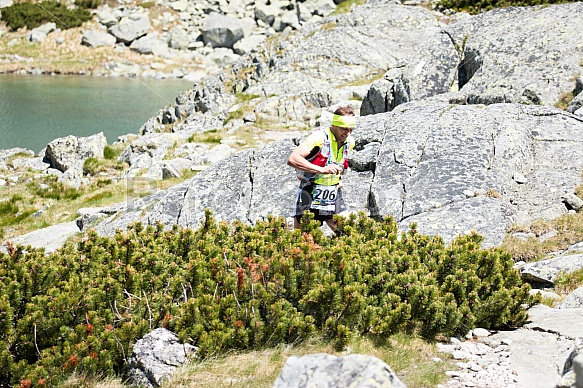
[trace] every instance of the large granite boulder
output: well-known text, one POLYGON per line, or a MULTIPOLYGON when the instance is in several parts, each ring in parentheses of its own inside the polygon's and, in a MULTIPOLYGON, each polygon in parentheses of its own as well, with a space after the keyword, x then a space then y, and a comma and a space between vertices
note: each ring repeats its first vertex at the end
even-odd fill
POLYGON ((85 160, 91 157, 103 157, 104 148, 107 144, 107 140, 103 133, 100 133, 87 137, 68 136, 63 138, 59 138, 52 141, 47 145, 44 158, 45 162, 49 163, 52 167, 64 172, 74 167, 82 167, 85 160))
POLYGON ((141 54, 152 54, 163 53, 168 50, 168 44, 163 40, 159 38, 159 34, 157 32, 153 32, 133 41, 130 46, 130 49, 135 51, 141 54))
POLYGON ((98 30, 87 30, 83 31, 82 44, 91 47, 114 46, 116 42, 116 37, 104 31, 98 30))
POLYGON ((326 387, 346 388, 350 387, 371 388, 406 388, 405 384, 401 381, 388 365, 376 357, 355 354, 339 357, 326 354, 314 354, 300 357, 292 356, 288 358, 280 374, 274 384, 274 388, 326 387))
POLYGON ((109 28, 109 32, 119 40, 117 41, 129 44, 133 41, 147 34, 151 26, 150 20, 147 14, 141 13, 134 13, 124 17, 118 23, 109 28))
POLYGON ((201 30, 202 37, 205 44, 210 44, 214 47, 223 47, 232 48, 235 43, 244 37, 250 34, 251 29, 254 22, 249 20, 234 18, 217 13, 213 13, 206 18, 201 30))

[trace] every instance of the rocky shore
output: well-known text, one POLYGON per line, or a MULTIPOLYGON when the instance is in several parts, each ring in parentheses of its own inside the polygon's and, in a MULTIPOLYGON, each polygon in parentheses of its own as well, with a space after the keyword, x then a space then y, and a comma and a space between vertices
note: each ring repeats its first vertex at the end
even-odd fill
MULTIPOLYGON (((164 0, 141 2, 119 0, 114 6, 104 5, 93 11, 93 20, 78 28, 66 29, 59 20, 54 20, 32 30, 10 31, 6 25, 0 24, 0 73, 35 74, 75 74, 101 76, 134 76, 164 78, 184 78, 196 82, 206 76, 232 65, 245 54, 275 34, 292 34, 305 24, 315 22, 337 10, 341 2, 330 0, 311 0, 303 2, 292 0, 279 0, 275 1, 257 0, 226 1, 210 0, 192 2, 181 0, 172 1, 164 0)), ((0 10, 13 4, 12 0, 5 0, 0 5, 0 10)))

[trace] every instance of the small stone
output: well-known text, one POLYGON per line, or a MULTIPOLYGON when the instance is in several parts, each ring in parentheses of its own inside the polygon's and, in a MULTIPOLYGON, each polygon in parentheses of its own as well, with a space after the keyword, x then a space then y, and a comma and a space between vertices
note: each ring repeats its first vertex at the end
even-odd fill
POLYGON ((488 330, 481 328, 477 328, 473 330, 473 335, 477 337, 486 337, 490 336, 490 332, 488 330))

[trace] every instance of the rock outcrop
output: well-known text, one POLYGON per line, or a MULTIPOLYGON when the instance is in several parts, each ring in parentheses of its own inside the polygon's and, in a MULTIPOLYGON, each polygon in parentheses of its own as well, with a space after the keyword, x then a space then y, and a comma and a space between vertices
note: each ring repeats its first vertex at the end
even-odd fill
MULTIPOLYGON (((543 218, 550 219, 569 212, 561 198, 580 184, 583 167, 583 141, 579 135, 583 130, 583 122, 577 117, 554 108, 513 104, 471 105, 419 102, 402 105, 392 112, 361 118, 354 134, 358 143, 355 158, 359 161, 346 176, 344 194, 350 212, 365 210, 375 217, 393 216, 404 230, 415 221, 421 233, 441 235, 447 242, 472 229, 485 236, 484 246, 499 245, 509 226, 514 223, 527 224, 533 220, 543 218), (517 175, 527 178, 517 183, 517 175)), ((252 223, 270 214, 290 216, 297 183, 294 170, 286 165, 287 157, 296 144, 290 140, 281 140, 256 150, 242 151, 200 173, 190 180, 168 190, 159 203, 153 203, 140 217, 122 221, 114 217, 98 226, 101 232, 109 235, 132 220, 148 223, 163 222, 169 226, 175 223, 185 227, 197 227, 203 217, 205 208, 211 208, 219 220, 242 220, 252 223)))
POLYGON ((348 387, 354 387, 371 388, 375 387, 392 388, 406 388, 405 384, 399 379, 389 366, 376 357, 355 354, 339 357, 326 354, 315 354, 300 357, 292 356, 287 359, 283 369, 274 384, 273 388, 285 388, 310 386, 333 387, 341 388, 348 387))

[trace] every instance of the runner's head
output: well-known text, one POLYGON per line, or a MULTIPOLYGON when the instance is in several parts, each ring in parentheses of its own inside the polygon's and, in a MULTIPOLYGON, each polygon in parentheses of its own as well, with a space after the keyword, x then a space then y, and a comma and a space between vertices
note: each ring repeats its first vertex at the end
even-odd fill
POLYGON ((356 124, 356 119, 354 109, 350 106, 343 106, 336 109, 332 121, 331 130, 339 144, 343 144, 347 138, 352 132, 356 124))

